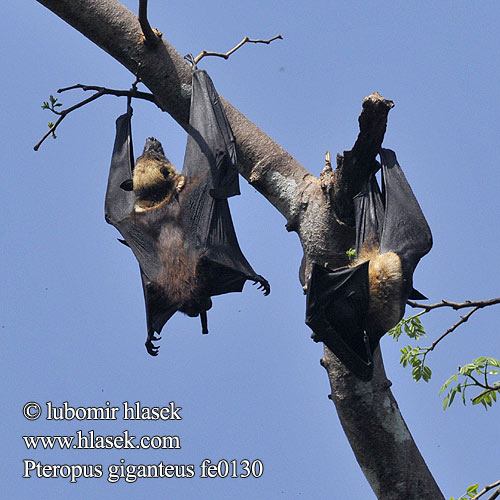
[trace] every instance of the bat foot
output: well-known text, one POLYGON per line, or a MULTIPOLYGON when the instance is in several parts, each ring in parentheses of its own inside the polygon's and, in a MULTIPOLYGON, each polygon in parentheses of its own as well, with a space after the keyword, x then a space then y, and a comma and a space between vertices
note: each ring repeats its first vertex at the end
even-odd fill
POLYGON ((270 291, 270 285, 268 281, 260 275, 256 275, 256 276, 253 281, 254 285, 258 283, 259 283, 258 289, 264 291, 264 296, 265 296, 269 295, 270 291))
POLYGON ((152 340, 158 340, 160 339, 153 336, 152 337, 152 339, 147 338, 149 339, 145 342, 145 345, 148 353, 152 356, 158 356, 159 346, 155 346, 152 342, 152 340))

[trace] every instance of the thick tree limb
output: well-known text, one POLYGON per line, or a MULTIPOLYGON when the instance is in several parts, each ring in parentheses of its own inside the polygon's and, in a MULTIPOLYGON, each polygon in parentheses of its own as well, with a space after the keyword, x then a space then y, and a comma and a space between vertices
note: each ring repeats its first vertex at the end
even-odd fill
MULTIPOLYGON (((352 198, 376 166, 375 159, 384 136, 388 113, 393 104, 376 93, 364 100, 360 121, 360 134, 352 150, 344 153, 335 172, 325 172, 321 180, 311 174, 277 144, 226 101, 222 101, 237 140, 240 173, 286 217, 288 229, 298 232, 305 255, 305 273, 312 261, 336 267, 347 263, 346 250, 353 246, 355 235, 350 223, 352 211, 352 198)), ((361 382, 345 370, 333 354, 326 349, 323 364, 327 370, 332 388, 332 398, 337 408, 342 424, 364 473, 378 497, 387 500, 404 498, 408 500, 424 498, 433 500, 443 498, 415 445, 389 389, 390 383, 386 378, 380 355, 376 361, 375 376, 371 383, 361 382)), ((154 95, 158 104, 186 129, 188 123, 191 70, 180 54, 163 38, 155 49, 144 47, 142 31, 136 16, 115 0, 38 0, 99 46, 141 79, 154 95)))

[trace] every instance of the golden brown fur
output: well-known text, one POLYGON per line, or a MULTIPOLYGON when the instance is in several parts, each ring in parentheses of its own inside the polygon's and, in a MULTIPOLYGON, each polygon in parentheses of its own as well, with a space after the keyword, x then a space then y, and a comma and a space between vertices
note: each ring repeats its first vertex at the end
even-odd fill
POLYGON ((137 219, 142 224, 147 224, 152 230, 157 224, 157 218, 163 221, 157 244, 161 249, 161 270, 157 281, 169 285, 162 288, 162 293, 166 295, 167 303, 182 305, 190 302, 201 293, 204 283, 199 268, 199 256, 190 246, 185 244, 185 238, 178 220, 179 214, 179 207, 169 203, 173 195, 182 191, 186 184, 186 178, 177 172, 175 168, 167 159, 157 156, 143 155, 137 159, 133 175, 133 187, 136 198, 136 205, 135 210, 137 219), (167 212, 169 217, 164 218, 167 212))
POLYGON ((163 202, 168 201, 175 192, 180 192, 184 186, 185 182, 184 176, 178 173, 173 165, 166 159, 159 159, 155 157, 143 155, 137 159, 133 174, 133 189, 136 196, 136 205, 139 209, 146 209, 155 207, 163 202))
POLYGON ((198 269, 199 265, 199 255, 190 247, 185 245, 181 228, 170 225, 160 236, 159 244, 162 249, 162 270, 159 276, 160 283, 169 283, 167 295, 169 303, 182 305, 199 295, 204 285, 201 274, 198 269))
POLYGON ((134 173, 134 190, 136 197, 135 220, 142 226, 146 232, 152 232, 161 226, 156 244, 162 251, 158 253, 161 269, 156 280, 167 303, 177 305, 180 310, 187 313, 199 314, 198 301, 202 300, 205 283, 203 271, 200 267, 200 258, 199 254, 186 239, 180 220, 180 204, 171 196, 183 190, 188 193, 192 184, 186 182, 185 177, 177 173, 172 164, 168 163, 168 174, 159 173, 158 160, 146 158, 136 162, 134 173), (150 199, 139 198, 139 191, 142 187, 140 194, 144 194, 146 187, 148 195, 153 189, 160 195, 153 204, 150 199))
POLYGON ((381 254, 378 253, 378 247, 368 243, 363 248, 353 266, 358 265, 365 261, 369 260, 369 278, 370 290, 369 307, 366 322, 366 329, 378 333, 387 331, 398 323, 401 318, 401 299, 403 291, 403 277, 400 257, 393 252, 388 252, 381 254))

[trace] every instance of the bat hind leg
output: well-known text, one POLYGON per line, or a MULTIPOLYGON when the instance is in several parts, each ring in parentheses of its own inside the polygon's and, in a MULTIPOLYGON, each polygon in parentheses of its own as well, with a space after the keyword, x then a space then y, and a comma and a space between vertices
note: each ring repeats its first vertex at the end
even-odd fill
POLYGON ((159 337, 155 336, 155 334, 154 330, 149 330, 147 339, 145 343, 146 348, 148 353, 152 356, 158 356, 159 346, 155 346, 152 341, 157 341, 161 340, 161 337, 159 337))

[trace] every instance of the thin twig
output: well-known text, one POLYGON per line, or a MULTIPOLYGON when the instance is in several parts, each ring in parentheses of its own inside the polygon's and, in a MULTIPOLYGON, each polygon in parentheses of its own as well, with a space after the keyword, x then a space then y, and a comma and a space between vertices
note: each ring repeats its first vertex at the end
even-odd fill
POLYGON ((467 314, 463 316, 427 348, 426 347, 427 352, 434 350, 437 344, 443 340, 448 335, 465 322, 467 322, 471 315, 480 309, 496 304, 500 304, 500 298, 494 298, 480 301, 473 301, 467 300, 461 303, 453 302, 445 300, 444 299, 440 302, 432 304, 425 304, 408 300, 407 302, 411 307, 424 309, 417 315, 423 315, 435 309, 443 307, 450 307, 456 310, 473 307, 467 314))
MULTIPOLYGON (((56 93, 61 93, 70 90, 77 89, 81 89, 84 91, 94 91, 98 92, 102 91, 104 93, 101 95, 111 95, 119 97, 132 97, 137 99, 141 99, 156 103, 155 98, 153 94, 139 91, 135 90, 125 90, 111 89, 99 86, 86 85, 82 84, 77 84, 72 86, 64 88, 58 89, 56 93)), ((133 86, 134 88, 135 82, 133 86)))
MULTIPOLYGON (((478 499, 487 492, 492 489, 500 485, 500 480, 489 485, 485 486, 483 490, 481 490, 478 494, 474 496, 471 500, 476 500, 478 499)), ((488 500, 492 500, 496 498, 500 495, 500 489, 499 487, 488 500)))
POLYGON ((456 310, 463 308, 474 307, 482 308, 488 306, 494 305, 500 303, 500 297, 491 299, 479 301, 472 301, 468 300, 461 303, 454 302, 448 301, 443 299, 441 302, 433 304, 424 304, 416 302, 409 300, 406 302, 412 307, 425 309, 425 312, 438 308, 443 307, 450 307, 456 310))
POLYGON ((95 91, 96 93, 84 100, 66 109, 59 111, 52 111, 60 117, 57 120, 49 129, 39 142, 34 146, 34 150, 37 151, 43 142, 52 134, 53 134, 59 125, 68 114, 77 109, 82 107, 104 95, 111 95, 119 97, 125 96, 130 97, 147 100, 151 102, 156 103, 155 97, 151 94, 134 90, 118 90, 95 86, 89 86, 81 84, 77 84, 69 87, 58 89, 57 92, 60 93, 70 90, 77 89, 81 89, 85 91, 95 91))
POLYGON ((159 37, 151 27, 147 18, 147 0, 139 0, 139 12, 138 19, 145 38, 144 43, 148 48, 152 48, 156 47, 159 41, 161 35, 158 31, 159 37))
MULTIPOLYGON (((476 307, 475 307, 464 316, 462 316, 460 320, 453 325, 437 339, 433 342, 429 348, 429 350, 433 350, 439 342, 441 342, 447 335, 451 333, 462 324, 466 322, 473 313, 482 308, 478 306, 476 307)), ((486 306, 481 306, 484 307, 486 306)))
POLYGON ((197 56, 193 59, 196 65, 203 57, 208 56, 214 56, 221 57, 227 60, 233 53, 246 43, 260 43, 269 44, 273 41, 277 39, 283 39, 282 35, 279 34, 267 40, 259 39, 251 39, 246 35, 241 42, 232 49, 225 53, 215 52, 208 51, 204 50, 197 56))

